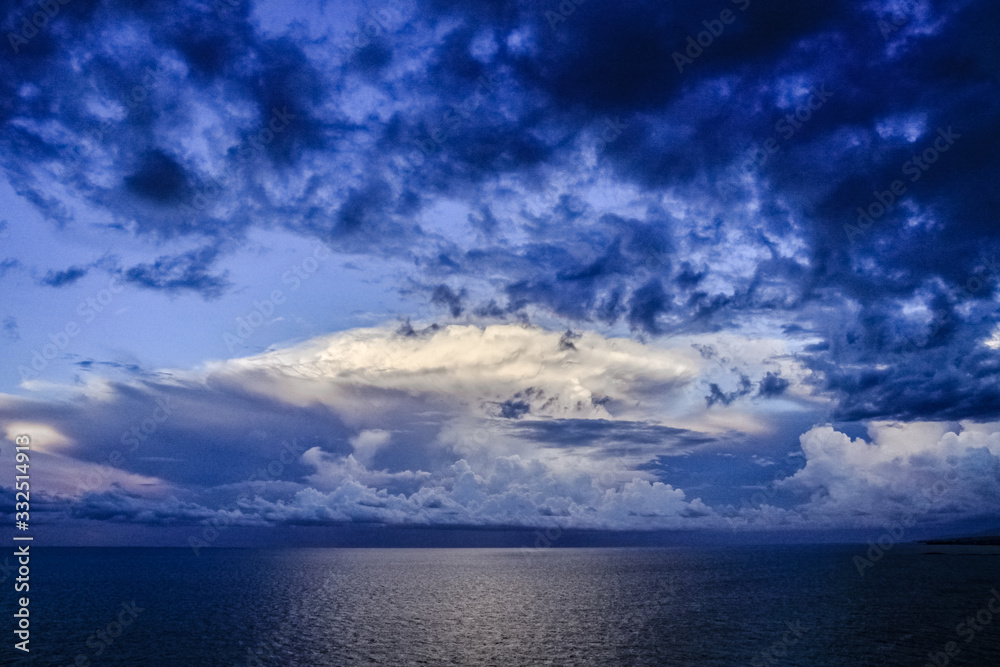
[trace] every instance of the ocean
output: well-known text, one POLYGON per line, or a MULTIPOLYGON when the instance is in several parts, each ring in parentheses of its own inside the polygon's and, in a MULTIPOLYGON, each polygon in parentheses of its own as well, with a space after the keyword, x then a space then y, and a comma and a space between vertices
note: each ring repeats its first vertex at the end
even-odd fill
MULTIPOLYGON (((614 549, 203 549, 197 558, 191 549, 147 548, 37 548, 32 551, 30 582, 30 655, 35 665, 223 665, 490 665, 700 665, 886 666, 891 665, 1000 665, 1000 614, 989 611, 991 599, 1000 587, 1000 557, 985 555, 926 555, 927 548, 901 544, 860 573, 854 556, 864 557, 868 546, 813 546, 614 549)), ((3 664, 16 664, 13 592, 3 598, 7 645, 2 648, 3 664)), ((3 583, 13 589, 14 572, 3 583)), ((991 605, 1000 612, 1000 596, 991 605)))

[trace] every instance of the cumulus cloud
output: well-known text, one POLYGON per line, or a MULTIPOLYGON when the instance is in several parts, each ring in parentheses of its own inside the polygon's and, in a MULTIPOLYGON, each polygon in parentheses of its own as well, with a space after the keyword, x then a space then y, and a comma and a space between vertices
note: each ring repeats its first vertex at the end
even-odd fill
MULTIPOLYGON (((743 420, 734 401, 735 419, 718 416, 698 426, 707 409, 699 398, 701 377, 716 370, 686 341, 673 347, 584 332, 553 331, 529 325, 500 324, 483 327, 456 325, 398 330, 388 327, 350 330, 256 356, 210 363, 197 370, 165 370, 133 376, 127 382, 93 379, 85 385, 61 388, 59 402, 4 396, 0 402, 0 419, 11 438, 17 431, 34 433, 40 452, 52 456, 39 480, 51 497, 48 512, 75 519, 104 519, 117 522, 184 523, 220 517, 239 525, 351 521, 415 525, 531 526, 538 525, 612 529, 719 527, 721 519, 700 499, 691 497, 656 468, 661 457, 681 458, 736 436, 743 420)), ((733 357, 732 339, 715 342, 726 365, 746 362, 733 357)))
POLYGON ((358 435, 351 438, 350 442, 354 450, 353 454, 354 458, 364 465, 370 465, 376 451, 381 447, 388 443, 391 438, 391 432, 378 429, 362 430, 358 435))
POLYGON ((744 519, 766 523, 779 516, 782 522, 792 522, 801 526, 876 526, 905 517, 930 525, 971 518, 993 519, 1000 514, 1000 423, 873 422, 868 425, 868 439, 853 438, 828 426, 817 426, 802 435, 800 441, 806 465, 794 474, 777 482, 775 486, 799 499, 794 506, 786 509, 769 506, 744 512, 744 519))
MULTIPOLYGON (((760 394, 779 374, 763 375, 757 396, 748 380, 730 402, 706 406, 701 389, 714 371, 745 367, 746 359, 771 348, 759 342, 739 346, 727 337, 669 347, 583 332, 572 335, 531 326, 503 324, 483 328, 453 325, 400 332, 387 327, 342 332, 253 357, 212 363, 195 371, 165 371, 127 383, 97 382, 65 391, 57 409, 50 401, 4 396, 0 402, 0 420, 9 439, 25 431, 33 434, 46 521, 96 520, 157 525, 180 525, 216 521, 243 526, 367 523, 416 526, 558 527, 604 530, 826 528, 865 527, 911 515, 928 526, 994 518, 1000 510, 1000 423, 871 421, 867 441, 822 425, 793 432, 807 403, 788 397, 800 388, 790 383, 764 402, 760 394), (763 406, 790 425, 770 433, 738 429, 724 418, 742 402, 763 406), (729 456, 740 484, 727 491, 699 483, 695 494, 686 487, 704 477, 702 456, 729 456), (772 469, 778 474, 764 502, 738 507, 742 494, 772 469), (747 447, 747 443, 799 436, 797 449, 747 447), (794 454, 802 459, 790 473, 774 461, 794 454), (511 416, 504 410, 519 404, 531 407, 511 416)), ((793 366, 785 366, 780 377, 796 377, 793 366)))
MULTIPOLYGON (((337 487, 326 493, 311 488, 300 491, 288 502, 257 502, 252 506, 262 517, 275 522, 301 524, 348 522, 370 522, 409 525, 459 525, 580 528, 599 529, 653 529, 710 527, 723 525, 699 499, 688 500, 684 492, 664 483, 635 479, 616 488, 586 475, 567 477, 556 474, 538 461, 523 461, 517 456, 493 459, 489 471, 476 471, 464 460, 459 460, 411 494, 395 494, 347 476, 337 487)), ((356 462, 349 467, 359 470, 356 462)))

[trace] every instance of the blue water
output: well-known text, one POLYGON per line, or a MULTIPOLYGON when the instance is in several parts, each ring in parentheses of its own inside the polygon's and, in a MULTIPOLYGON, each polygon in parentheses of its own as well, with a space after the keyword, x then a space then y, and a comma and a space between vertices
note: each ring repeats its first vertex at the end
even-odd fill
MULTIPOLYGON (((1000 588, 1000 557, 969 555, 934 556, 900 546, 860 576, 851 559, 866 547, 796 547, 673 549, 551 549, 526 552, 515 549, 299 549, 295 550, 205 549, 196 558, 190 549, 34 548, 31 563, 31 654, 36 665, 71 665, 80 654, 96 665, 621 665, 926 665, 929 652, 943 652, 949 640, 960 650, 948 665, 1000 665, 1000 613, 967 642, 955 632, 958 623, 985 608, 992 588, 1000 588), (134 601, 135 618, 126 628, 116 625, 124 607, 134 601)), ((13 592, 3 596, 6 644, 2 649, 3 664, 13 664, 13 592)))

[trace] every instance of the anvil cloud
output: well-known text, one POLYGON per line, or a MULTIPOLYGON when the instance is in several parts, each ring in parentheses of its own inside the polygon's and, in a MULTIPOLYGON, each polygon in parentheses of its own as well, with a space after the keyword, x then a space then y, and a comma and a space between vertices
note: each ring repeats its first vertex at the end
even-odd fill
POLYGON ((799 4, 788 1, 530 3, 433 0, 387 4, 97 0, 68 2, 42 20, 33 1, 2 2, 0 74, 0 272, 3 363, 0 367, 0 427, 39 433, 39 489, 50 525, 197 525, 220 513, 245 526, 367 524, 483 527, 557 525, 599 529, 864 529, 909 510, 927 530, 988 527, 995 521, 1000 393, 996 313, 998 82, 999 8, 987 0, 799 4), (295 456, 278 477, 246 481, 294 438, 295 456), (949 489, 930 498, 923 491, 943 476, 949 489))

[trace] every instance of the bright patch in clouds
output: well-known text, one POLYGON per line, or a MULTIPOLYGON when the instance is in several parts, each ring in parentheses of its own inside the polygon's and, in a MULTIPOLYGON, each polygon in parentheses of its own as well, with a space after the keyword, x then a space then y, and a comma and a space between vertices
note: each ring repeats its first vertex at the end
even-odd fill
POLYGON ((30 446, 37 451, 52 453, 69 444, 69 439, 57 430, 47 424, 34 422, 15 421, 5 425, 6 439, 13 442, 18 435, 29 434, 31 441, 30 446))
POLYGON ((461 326, 351 329, 252 357, 212 363, 197 371, 163 371, 154 379, 122 384, 108 381, 63 388, 56 418, 48 403, 5 396, 0 411, 8 436, 30 430, 41 447, 56 451, 45 482, 51 513, 144 524, 192 523, 222 517, 238 525, 321 525, 357 522, 415 526, 559 527, 615 530, 808 528, 873 525, 911 511, 931 521, 973 519, 1000 510, 1000 431, 995 424, 872 422, 869 441, 853 439, 827 425, 792 432, 803 414, 819 421, 827 399, 813 397, 802 370, 778 339, 746 340, 730 334, 666 339, 653 343, 524 325, 461 326), (722 454, 732 458, 734 480, 747 479, 710 503, 677 481, 697 479, 699 465, 687 461, 722 454), (793 455, 805 463, 775 481, 776 494, 765 503, 746 507, 754 482, 793 455), (158 415, 155 430, 134 429, 148 415, 158 415))
POLYGON ((367 387, 397 391, 428 398, 443 397, 485 417, 521 416, 596 419, 656 419, 658 403, 680 396, 680 390, 694 381, 702 363, 693 349, 668 349, 624 339, 606 338, 596 333, 560 333, 522 325, 466 326, 453 325, 403 336, 384 329, 355 330, 317 339, 299 347, 211 366, 211 374, 223 377, 233 374, 249 377, 255 389, 294 402, 323 401, 342 410, 344 419, 358 420, 365 411, 361 405, 344 405, 344 389, 367 387), (251 379, 258 375, 267 381, 251 379))

